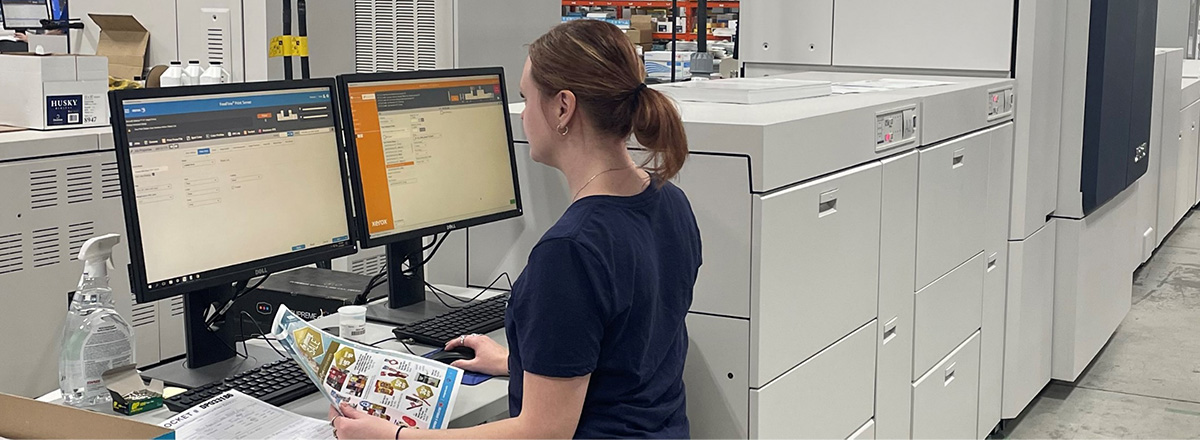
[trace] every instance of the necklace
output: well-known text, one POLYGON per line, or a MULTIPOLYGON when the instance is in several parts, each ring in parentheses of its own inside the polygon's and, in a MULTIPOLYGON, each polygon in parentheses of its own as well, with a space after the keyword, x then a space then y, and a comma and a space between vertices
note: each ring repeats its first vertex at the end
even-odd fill
POLYGON ((616 171, 627 169, 627 167, 621 167, 619 168, 614 168, 603 171, 591 177, 577 192, 574 196, 572 200, 578 200, 579 195, 591 184, 595 179, 604 174, 616 171))

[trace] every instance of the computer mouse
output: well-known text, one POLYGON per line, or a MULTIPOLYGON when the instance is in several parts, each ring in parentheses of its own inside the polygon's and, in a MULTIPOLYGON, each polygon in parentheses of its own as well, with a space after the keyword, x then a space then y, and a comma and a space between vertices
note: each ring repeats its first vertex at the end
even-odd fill
POLYGON ((472 360, 475 356, 473 349, 464 346, 460 346, 450 350, 446 350, 433 354, 430 359, 446 364, 450 364, 458 360, 472 360))

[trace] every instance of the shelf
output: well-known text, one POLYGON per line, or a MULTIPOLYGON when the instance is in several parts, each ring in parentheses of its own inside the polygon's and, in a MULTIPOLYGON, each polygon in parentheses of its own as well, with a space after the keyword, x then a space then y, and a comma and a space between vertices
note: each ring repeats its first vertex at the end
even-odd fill
MULTIPOLYGON (((693 33, 681 33, 677 35, 677 39, 681 41, 692 41, 696 40, 697 35, 693 33)), ((668 40, 672 39, 672 33, 653 33, 653 39, 663 39, 668 40)), ((724 36, 709 35, 708 40, 728 40, 732 37, 724 36)))
MULTIPOLYGON (((584 0, 562 0, 562 6, 605 6, 628 7, 649 7, 668 8, 672 6, 672 2, 659 0, 651 1, 606 1, 584 0)), ((707 3, 709 8, 735 8, 739 7, 739 1, 711 1, 707 3)), ((698 7, 698 2, 694 1, 679 1, 677 6, 693 8, 698 7)))

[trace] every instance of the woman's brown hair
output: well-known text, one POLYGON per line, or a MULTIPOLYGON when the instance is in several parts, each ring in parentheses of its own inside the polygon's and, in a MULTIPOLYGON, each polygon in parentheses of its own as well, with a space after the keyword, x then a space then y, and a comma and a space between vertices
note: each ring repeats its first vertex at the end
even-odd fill
POLYGON ((663 182, 678 175, 688 155, 687 139, 677 108, 667 96, 644 85, 645 69, 631 41, 614 25, 598 20, 577 20, 559 25, 532 43, 529 52, 533 80, 544 95, 551 95, 567 89, 573 93, 582 112, 602 134, 624 139, 632 134, 650 153, 650 158, 643 165, 663 182))

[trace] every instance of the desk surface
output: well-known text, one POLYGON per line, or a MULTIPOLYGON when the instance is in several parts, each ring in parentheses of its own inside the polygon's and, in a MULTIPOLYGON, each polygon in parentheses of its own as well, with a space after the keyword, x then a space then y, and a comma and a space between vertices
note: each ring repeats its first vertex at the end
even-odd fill
MULTIPOLYGON (((449 427, 462 427, 473 426, 503 416, 507 416, 508 408, 508 378, 492 378, 482 384, 462 387, 453 410, 449 427)), ((329 403, 320 393, 314 393, 280 407, 301 415, 321 419, 327 419, 329 403)), ((368 344, 388 339, 388 342, 380 343, 377 347, 402 352, 407 351, 402 343, 395 340, 391 331, 393 327, 368 321, 366 335, 362 337, 361 341, 368 344)), ((157 425, 169 419, 175 414, 164 408, 132 416, 134 420, 157 425)), ((447 286, 437 286, 459 297, 472 297, 480 289, 466 289, 447 286)), ((338 326, 338 318, 335 314, 310 321, 315 325, 322 328, 338 326)), ((42 396, 38 400, 57 403, 61 403, 61 395, 57 389, 42 396)), ((504 329, 486 334, 502 345, 507 345, 504 329)), ((411 349, 420 356, 437 348, 411 343, 411 349)), ((265 341, 258 339, 246 343, 255 345, 266 346, 265 341)), ((114 414, 109 406, 92 410, 114 414)), ((484 294, 484 299, 496 294, 484 294)))

